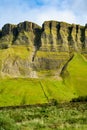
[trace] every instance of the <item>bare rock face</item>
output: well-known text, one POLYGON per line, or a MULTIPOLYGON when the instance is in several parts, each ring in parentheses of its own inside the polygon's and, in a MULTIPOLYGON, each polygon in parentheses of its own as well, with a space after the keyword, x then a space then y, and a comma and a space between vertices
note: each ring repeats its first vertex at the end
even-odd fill
POLYGON ((87 25, 86 23, 85 30, 85 39, 84 46, 84 50, 85 48, 87 52, 87 25))
POLYGON ((59 51, 75 51, 73 50, 78 51, 82 51, 83 47, 85 46, 86 34, 86 27, 78 25, 72 24, 73 25, 63 22, 51 21, 48 21, 44 22, 44 23, 42 27, 42 31, 43 29, 41 36, 41 46, 42 44, 41 49, 43 50, 47 50, 52 49, 56 51, 56 50, 59 51))
POLYGON ((0 34, 0 47, 1 49, 5 49, 9 47, 11 45, 14 38, 13 32, 14 30, 15 27, 16 29, 16 25, 7 24, 3 26, 1 31, 0 34))
POLYGON ((25 21, 25 22, 17 24, 19 25, 14 25, 8 24, 4 25, 1 32, 0 33, 0 47, 2 50, 4 47, 2 48, 2 46, 6 45, 10 46, 8 45, 37 45, 37 41, 38 43, 38 47, 40 43, 41 28, 40 26, 34 23, 25 21), (2 45, 3 44, 5 45, 2 45))
MULTIPOLYGON (((39 38, 37 38, 38 32, 40 35, 40 26, 38 26, 38 25, 31 22, 24 21, 26 22, 20 23, 17 25, 17 34, 14 40, 13 44, 16 45, 14 44, 18 45, 22 44, 23 45, 35 45, 37 41, 37 39, 41 39, 39 38)), ((38 43, 39 45, 39 42, 38 43)))
POLYGON ((57 28, 58 22, 54 21, 48 21, 44 22, 42 29, 43 30, 41 36, 41 46, 42 44, 41 49, 44 50, 48 50, 46 51, 51 50, 57 51, 55 50, 57 50, 56 46, 57 47, 58 36, 57 35, 57 28))
POLYGON ((77 51, 81 50, 86 47, 86 39, 87 26, 82 26, 73 24, 69 24, 64 22, 50 21, 45 21, 42 26, 42 28, 38 25, 34 23, 26 21, 22 23, 20 23, 17 25, 15 25, 7 24, 3 26, 2 31, 0 31, 0 44, 4 43, 12 45, 36 45, 37 48, 41 47, 40 48, 41 50, 45 50, 64 51, 76 50, 77 51))
POLYGON ((80 52, 87 52, 87 25, 83 26, 78 25, 74 24, 69 24, 64 22, 52 21, 45 21, 41 28, 40 26, 36 24, 31 22, 26 21, 15 25, 7 24, 3 26, 2 30, 0 30, 0 49, 3 49, 3 56, 1 51, 0 53, 0 57, 1 55, 0 62, 0 75, 15 77, 28 77, 33 78, 51 76, 59 76, 63 67, 69 59, 71 57, 71 53, 73 53, 73 51, 80 52), (21 50, 21 46, 24 46, 24 51, 21 50), (23 57, 27 56, 24 60, 21 56, 21 54, 23 57), (12 56, 9 56, 9 52, 10 54, 12 56), (16 46, 16 50, 14 47, 16 46), (19 48, 18 50, 17 48, 18 46, 19 48), (14 56, 13 54, 14 51, 14 56))
POLYGON ((10 58, 10 56, 6 58, 6 61, 5 59, 3 66, 2 64, 2 68, 1 72, 3 76, 7 76, 18 77, 24 77, 37 78, 37 75, 35 71, 33 71, 32 66, 32 64, 28 58, 26 59, 21 59, 20 57, 12 56, 14 57, 11 56, 10 58))
POLYGON ((2 36, 8 35, 14 32, 13 31, 13 30, 16 26, 15 25, 7 24, 3 26, 2 31, 2 36))
POLYGON ((40 28, 40 26, 36 24, 31 22, 26 21, 22 23, 19 23, 17 26, 18 32, 23 32, 24 31, 28 32, 29 31, 34 31, 36 29, 40 28))

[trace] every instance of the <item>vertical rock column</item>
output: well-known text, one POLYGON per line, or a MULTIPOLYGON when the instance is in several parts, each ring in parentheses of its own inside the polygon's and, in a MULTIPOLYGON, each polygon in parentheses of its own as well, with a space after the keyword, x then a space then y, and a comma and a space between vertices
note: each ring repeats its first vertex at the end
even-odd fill
POLYGON ((85 26, 85 49, 87 52, 87 23, 85 26))
POLYGON ((81 30, 80 25, 77 25, 76 28, 76 41, 78 49, 79 50, 83 49, 82 48, 81 43, 82 45, 81 40, 81 30))
POLYGON ((78 51, 77 40, 77 36, 76 25, 74 24, 72 24, 71 35, 70 44, 73 50, 78 51))
POLYGON ((84 45, 84 40, 85 34, 84 27, 79 25, 74 25, 74 24, 70 27, 69 28, 69 37, 68 38, 70 51, 82 51, 82 49, 84 45))
POLYGON ((68 40, 68 34, 69 36, 68 32, 69 34, 68 30, 69 24, 62 22, 60 23, 60 27, 58 31, 58 43, 60 46, 59 47, 60 49, 58 50, 63 51, 69 51, 68 40))
POLYGON ((51 39, 50 32, 50 23, 51 22, 48 21, 44 22, 44 23, 42 27, 42 31, 41 40, 41 48, 39 49, 46 51, 48 51, 49 47, 50 37, 51 39))
POLYGON ((51 50, 54 51, 58 51, 58 34, 57 36, 58 32, 57 33, 58 28, 57 30, 58 22, 54 21, 51 21, 50 25, 51 31, 51 35, 50 33, 51 37, 50 40, 51 50))

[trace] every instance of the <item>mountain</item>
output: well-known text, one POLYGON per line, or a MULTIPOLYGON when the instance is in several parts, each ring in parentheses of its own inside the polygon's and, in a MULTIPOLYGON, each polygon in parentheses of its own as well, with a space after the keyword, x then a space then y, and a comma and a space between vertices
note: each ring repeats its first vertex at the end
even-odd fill
POLYGON ((31 22, 26 21, 15 25, 7 24, 2 27, 2 30, 0 30, 0 82, 1 80, 0 87, 0 91, 1 95, 0 100, 1 104, 3 105, 11 103, 11 105, 18 104, 40 103, 47 102, 51 99, 56 99, 59 101, 68 101, 75 97, 81 96, 85 96, 86 94, 86 90, 87 82, 86 78, 87 64, 86 57, 87 59, 87 25, 83 26, 74 24, 69 24, 64 22, 52 21, 45 21, 41 28, 40 26, 36 24, 31 22), (17 97, 15 97, 16 91, 18 91, 17 96, 17 97), (34 88, 36 84, 36 88, 32 89, 34 88), (5 93, 7 93, 7 97, 6 95, 5 93), (20 95, 22 96, 18 97, 19 95, 20 95), (14 96, 14 100, 13 102, 13 98, 14 96), (30 88, 27 87, 29 86, 30 88), (7 101, 5 100, 8 99, 7 101))
POLYGON ((67 23, 54 21, 47 21, 43 23, 42 27, 36 24, 31 22, 25 21, 25 22, 15 25, 7 24, 3 26, 1 31, 0 32, 0 48, 4 50, 0 52, 1 58, 0 63, 1 61, 0 74, 2 76, 21 77, 40 77, 38 78, 48 75, 48 71, 50 71, 50 75, 54 75, 56 76, 60 75, 61 70, 64 65, 69 59, 74 51, 79 52, 86 52, 87 48, 86 46, 87 42, 87 28, 83 26, 72 24, 72 25, 67 23))

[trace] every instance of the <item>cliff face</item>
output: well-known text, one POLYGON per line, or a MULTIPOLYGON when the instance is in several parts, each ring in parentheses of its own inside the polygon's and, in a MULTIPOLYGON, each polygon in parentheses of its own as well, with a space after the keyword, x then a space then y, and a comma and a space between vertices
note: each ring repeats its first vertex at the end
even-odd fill
POLYGON ((82 26, 78 25, 65 23, 63 22, 51 21, 47 21, 43 23, 42 28, 38 25, 34 23, 26 21, 22 23, 20 23, 17 25, 15 25, 7 24, 3 26, 1 31, 0 32, 0 46, 1 44, 16 45, 33 45, 37 47, 37 48, 42 47, 39 49, 53 49, 55 51, 68 51, 72 48, 74 50, 80 51, 84 49, 86 49, 87 39, 87 24, 86 26, 82 26))
POLYGON ((69 59, 71 55, 71 52, 75 51, 86 52, 87 50, 87 24, 86 26, 82 26, 73 24, 72 25, 67 23, 54 21, 47 21, 43 23, 42 28, 38 25, 34 23, 26 21, 22 23, 20 23, 17 25, 6 24, 0 31, 0 48, 4 50, 0 51, 1 58, 0 56, 0 75, 2 76, 21 77, 38 77, 55 76, 59 76, 64 65, 69 59))
MULTIPOLYGON (((39 42, 39 40, 37 36, 40 35, 41 31, 41 28, 37 25, 33 23, 29 22, 26 21, 26 22, 21 23, 17 25, 12 25, 8 24, 4 25, 4 27, 2 29, 0 39, 0 43, 1 47, 5 45, 9 45, 7 46, 12 45, 35 45, 38 40, 38 44, 39 42)), ((39 44, 38 45, 39 47, 39 44)))
POLYGON ((82 51, 84 47, 85 50, 86 48, 86 31, 87 31, 86 27, 78 25, 63 23, 65 22, 48 21, 50 22, 45 22, 43 25, 43 31, 41 36, 42 44, 43 48, 45 45, 47 48, 47 45, 50 45, 59 51, 71 51, 73 50, 78 51, 82 51))

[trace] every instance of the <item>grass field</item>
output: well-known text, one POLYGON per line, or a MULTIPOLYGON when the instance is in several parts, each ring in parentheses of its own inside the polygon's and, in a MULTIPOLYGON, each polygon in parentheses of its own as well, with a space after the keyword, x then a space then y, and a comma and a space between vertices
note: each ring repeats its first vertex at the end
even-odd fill
POLYGON ((65 86, 65 84, 64 86, 62 81, 45 79, 44 80, 34 79, 3 79, 5 80, 0 80, 0 106, 18 105, 33 104, 41 103, 45 103, 50 101, 50 99, 57 99, 59 101, 66 101, 71 99, 73 95, 71 91, 65 86))
POLYGON ((35 106, 23 108, 9 109, 0 110, 0 130, 87 130, 87 103, 83 103, 82 102, 78 103, 69 103, 59 104, 55 106, 56 105, 46 106, 48 105, 42 106, 35 106))

